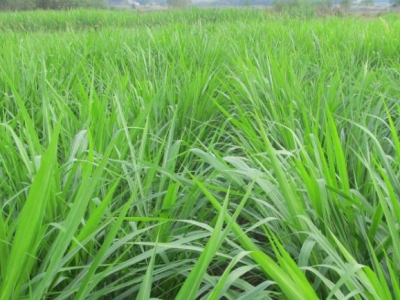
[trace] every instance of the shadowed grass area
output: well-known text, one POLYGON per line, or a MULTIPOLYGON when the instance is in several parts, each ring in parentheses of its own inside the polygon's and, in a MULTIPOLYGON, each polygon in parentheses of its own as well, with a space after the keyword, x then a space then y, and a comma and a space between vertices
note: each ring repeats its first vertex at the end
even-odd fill
POLYGON ((0 299, 393 299, 399 299, 400 244, 399 231, 400 209, 400 109, 399 105, 400 55, 400 21, 390 15, 368 21, 351 17, 290 19, 255 10, 187 10, 142 14, 123 12, 89 11, 7 13, 0 19, 0 196, 2 202, 0 220, 0 299))

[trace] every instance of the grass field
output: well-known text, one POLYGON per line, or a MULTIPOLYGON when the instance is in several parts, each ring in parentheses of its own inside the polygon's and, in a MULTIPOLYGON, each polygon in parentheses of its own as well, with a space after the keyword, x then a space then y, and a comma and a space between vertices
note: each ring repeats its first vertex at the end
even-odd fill
POLYGON ((148 13, 93 11, 5 13, 0 15, 0 243, 0 299, 243 299, 400 299, 400 138, 400 20, 393 15, 365 19, 358 17, 286 17, 250 10, 195 10, 148 13))

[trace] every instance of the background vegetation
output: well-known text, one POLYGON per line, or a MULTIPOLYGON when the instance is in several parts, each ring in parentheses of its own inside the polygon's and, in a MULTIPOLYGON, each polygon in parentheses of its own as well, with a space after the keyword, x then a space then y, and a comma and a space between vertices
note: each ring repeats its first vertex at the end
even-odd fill
POLYGON ((398 6, 400 0, 312 0, 308 1, 300 0, 0 0, 0 10, 24 10, 43 9, 62 10, 81 7, 90 8, 148 9, 159 10, 167 6, 172 7, 186 7, 190 6, 203 7, 232 7, 241 6, 273 7, 279 10, 290 10, 297 11, 321 9, 327 11, 338 10, 339 6, 346 9, 353 7, 362 8, 368 12, 372 8, 378 11, 383 11, 387 12, 391 9, 389 5, 398 6), (369 9, 365 7, 370 5, 369 9))
POLYGON ((0 0, 0 10, 21 10, 44 9, 68 9, 81 7, 92 8, 101 8, 106 6, 106 0, 0 0))
POLYGON ((400 211, 400 142, 399 138, 400 20, 391 15, 373 19, 300 16, 291 19, 255 10, 189 10, 146 14, 97 11, 3 13, 0 22, 0 190, 0 299, 280 299, 399 299, 400 249, 399 229, 400 211))

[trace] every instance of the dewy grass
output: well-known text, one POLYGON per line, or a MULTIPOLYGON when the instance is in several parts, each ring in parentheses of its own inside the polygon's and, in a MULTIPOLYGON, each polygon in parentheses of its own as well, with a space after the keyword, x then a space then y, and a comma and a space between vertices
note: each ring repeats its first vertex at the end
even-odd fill
POLYGON ((365 19, 348 16, 343 18, 285 18, 260 10, 188 10, 147 13, 92 11, 2 13, 0 20, 0 176, 0 299, 180 299, 399 299, 400 250, 399 227, 400 205, 399 81, 400 67, 400 21, 391 15, 365 19))

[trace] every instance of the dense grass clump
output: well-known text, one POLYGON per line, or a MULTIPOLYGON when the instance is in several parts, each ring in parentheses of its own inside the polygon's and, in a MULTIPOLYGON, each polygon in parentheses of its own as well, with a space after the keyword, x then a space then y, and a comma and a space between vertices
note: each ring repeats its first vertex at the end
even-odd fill
POLYGON ((353 17, 317 19, 279 18, 257 10, 189 10, 143 14, 116 12, 90 11, 16 13, 2 14, 0 22, 0 197, 2 201, 0 217, 0 299, 399 299, 400 249, 399 225, 400 215, 400 84, 400 21, 390 16, 367 20, 353 17))

